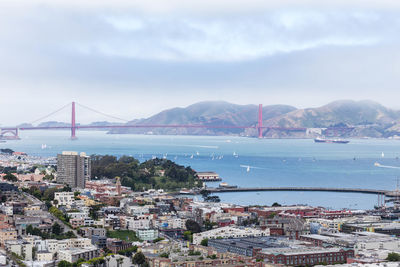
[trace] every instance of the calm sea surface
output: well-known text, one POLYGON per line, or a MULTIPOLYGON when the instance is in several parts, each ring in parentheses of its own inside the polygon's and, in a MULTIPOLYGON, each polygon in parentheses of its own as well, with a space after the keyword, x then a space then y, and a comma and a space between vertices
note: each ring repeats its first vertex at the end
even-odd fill
MULTIPOLYGON (((382 165, 400 167, 400 140, 377 140, 371 139, 353 140, 348 144, 327 144, 315 143, 311 140, 295 139, 263 139, 232 137, 176 136, 126 135, 109 135, 102 132, 78 131, 78 140, 72 141, 68 139, 69 131, 33 131, 21 133, 22 140, 0 143, 0 148, 9 148, 34 155, 47 156, 54 156, 64 150, 81 151, 91 154, 131 155, 142 161, 154 156, 165 157, 185 166, 189 165, 198 171, 216 171, 227 183, 243 187, 276 186, 309 186, 390 189, 395 189, 398 177, 400 177, 400 169, 377 167, 373 163, 378 162, 382 165), (251 165, 249 171, 240 165, 251 165), (47 148, 42 150, 42 144, 46 144, 47 148)), ((337 208, 365 209, 372 208, 377 202, 377 197, 373 195, 341 193, 301 192, 252 192, 250 193, 226 193, 220 194, 222 201, 240 204, 270 204, 277 202, 284 204, 306 204, 337 208)))

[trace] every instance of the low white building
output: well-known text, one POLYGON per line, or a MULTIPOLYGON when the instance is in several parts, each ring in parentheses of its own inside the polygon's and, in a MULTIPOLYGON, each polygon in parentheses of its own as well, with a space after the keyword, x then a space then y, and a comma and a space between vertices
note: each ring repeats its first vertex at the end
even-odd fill
POLYGON ((197 245, 199 245, 203 239, 229 238, 255 237, 269 236, 270 232, 268 228, 264 230, 252 228, 248 228, 229 226, 225 226, 227 227, 223 227, 199 233, 197 233, 193 234, 193 243, 197 245))
POLYGON ((76 262, 77 260, 82 258, 82 259, 86 260, 86 261, 99 256, 99 250, 97 247, 93 246, 92 247, 82 248, 72 248, 58 251, 58 260, 62 261, 63 260, 67 261, 71 263, 76 262))
POLYGON ((132 266, 131 259, 128 257, 120 255, 111 255, 106 257, 107 266, 110 267, 128 267, 132 266), (117 259, 122 259, 121 263, 118 263, 117 259))
POLYGON ((48 251, 40 251, 36 252, 36 261, 42 261, 46 262, 54 260, 53 259, 53 253, 52 253, 48 251))
POLYGON ((8 240, 5 245, 8 250, 20 256, 24 257, 24 260, 31 261, 33 258, 33 245, 27 242, 24 242, 20 240, 8 240))
POLYGON ((72 192, 55 192, 54 195, 55 206, 57 207, 61 206, 65 206, 69 208, 74 202, 74 193, 72 192))
POLYGON ((149 216, 140 216, 136 217, 126 217, 125 220, 125 228, 129 230, 134 230, 146 228, 150 228, 151 224, 151 219, 150 221, 149 216))
POLYGON ((39 251, 47 251, 53 254, 61 250, 66 250, 72 248, 83 248, 90 247, 92 246, 91 241, 90 239, 86 238, 70 238, 72 239, 59 240, 51 239, 43 240, 39 240, 35 241, 35 246, 38 252, 39 251))
POLYGON ((70 219, 82 219, 89 218, 89 214, 85 212, 68 212, 67 214, 70 219))
POLYGON ((137 231, 136 229, 136 234, 139 239, 146 241, 151 241, 159 237, 159 234, 158 229, 138 229, 137 231))

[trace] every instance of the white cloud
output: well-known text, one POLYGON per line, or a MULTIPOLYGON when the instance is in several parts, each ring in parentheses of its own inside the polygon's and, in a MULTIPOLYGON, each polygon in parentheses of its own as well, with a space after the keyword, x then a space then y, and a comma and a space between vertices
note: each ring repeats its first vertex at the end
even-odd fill
POLYGON ((0 90, 1 96, 0 103, 4 109, 13 110, 12 114, 0 121, 3 125, 5 120, 22 122, 28 109, 34 118, 48 110, 46 105, 37 105, 49 100, 55 108, 73 100, 93 107, 106 106, 109 113, 131 118, 152 114, 166 107, 183 106, 199 100, 220 99, 244 104, 261 102, 265 104, 282 103, 303 106, 323 104, 331 99, 362 96, 366 98, 376 97, 376 91, 380 92, 380 101, 397 104, 400 58, 396 56, 400 43, 399 1, 364 1, 241 0, 195 0, 191 1, 165 0, 131 1, 25 0, 1 0, 0 5, 0 90), (22 102, 25 109, 13 109, 22 102))
MULTIPOLYGON (((103 20, 113 27, 115 32, 105 38, 97 38, 91 41, 77 43, 79 51, 91 54, 101 54, 109 56, 157 60, 197 61, 205 62, 210 61, 231 61, 252 60, 281 53, 287 53, 325 46, 353 46, 374 45, 387 38, 388 31, 374 28, 376 24, 384 20, 374 13, 350 12, 346 13, 313 11, 290 11, 269 12, 252 16, 202 18, 172 17, 151 17, 138 15, 115 17, 107 17, 103 20)), ((399 25, 391 25, 397 28, 399 25)))

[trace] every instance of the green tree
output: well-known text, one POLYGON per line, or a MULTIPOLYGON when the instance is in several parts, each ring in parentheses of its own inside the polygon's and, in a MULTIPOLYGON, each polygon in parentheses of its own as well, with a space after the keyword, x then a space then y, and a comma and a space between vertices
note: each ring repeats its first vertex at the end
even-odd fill
POLYGON ((141 264, 145 263, 146 259, 143 253, 141 252, 137 252, 132 259, 132 263, 135 264, 141 265, 141 264))
POLYGON ((280 204, 276 202, 275 201, 272 205, 272 207, 281 207, 281 204, 280 204))
POLYGON ((400 261, 400 254, 393 252, 391 253, 389 253, 386 259, 387 260, 393 262, 395 262, 400 261))
POLYGON ((202 240, 200 244, 203 246, 208 246, 208 238, 206 238, 202 240))
POLYGON ((62 229, 60 225, 56 222, 52 225, 52 233, 56 235, 60 235, 62 233, 62 229))
POLYGON ((60 267, 72 267, 72 264, 67 261, 63 260, 64 261, 60 261, 57 266, 60 267))
POLYGON ((14 182, 18 181, 17 177, 14 175, 10 173, 9 173, 4 176, 3 177, 4 180, 8 180, 9 181, 14 182))
POLYGON ((5 195, 1 195, 1 203, 3 203, 7 201, 7 196, 5 195))
POLYGON ((184 235, 184 239, 190 241, 191 243, 193 239, 193 235, 191 231, 186 231, 182 234, 184 235))
POLYGON ((193 233, 197 233, 201 232, 201 227, 196 221, 192 220, 191 221, 190 219, 186 221, 185 225, 187 230, 192 232, 193 233))

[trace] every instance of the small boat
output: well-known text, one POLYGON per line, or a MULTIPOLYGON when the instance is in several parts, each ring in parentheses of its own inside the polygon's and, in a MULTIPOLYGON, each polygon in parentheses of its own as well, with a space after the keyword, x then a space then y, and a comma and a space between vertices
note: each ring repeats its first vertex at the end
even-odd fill
POLYGON ((331 143, 346 144, 350 142, 351 141, 339 139, 330 139, 320 138, 316 138, 315 137, 314 142, 319 143, 331 143))

